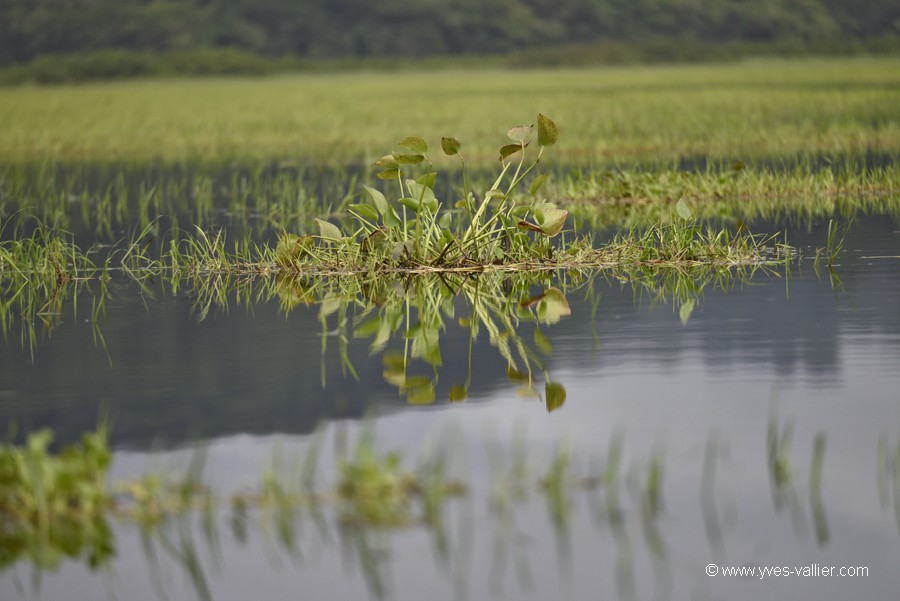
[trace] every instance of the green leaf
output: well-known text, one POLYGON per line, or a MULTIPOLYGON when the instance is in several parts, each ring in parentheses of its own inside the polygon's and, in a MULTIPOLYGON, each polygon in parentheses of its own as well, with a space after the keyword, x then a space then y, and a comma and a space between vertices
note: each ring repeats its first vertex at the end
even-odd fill
POLYGON ((439 330, 436 328, 424 328, 414 337, 410 351, 412 357, 421 359, 434 366, 438 366, 442 365, 442 359, 439 342, 440 338, 439 330))
POLYGON ((354 327, 353 332, 353 338, 368 338, 375 335, 380 330, 383 321, 381 315, 376 315, 354 327))
POLYGON ((517 222, 517 226, 521 229, 533 231, 541 232, 544 233, 541 227, 525 220, 520 220, 517 222))
POLYGON ((502 161, 508 157, 522 150, 528 145, 528 141, 523 144, 508 144, 501 147, 500 152, 500 161, 502 161))
POLYGON ((542 114, 538 114, 538 144, 543 147, 551 146, 556 143, 558 136, 558 129, 555 123, 550 119, 542 114))
POLYGON ((552 345, 547 337, 542 333, 540 329, 536 328, 534 334, 534 338, 535 346, 543 353, 548 356, 552 355, 553 351, 552 345))
POLYGON ((443 137, 441 141, 441 146, 443 151, 446 155, 451 156, 458 154, 461 144, 459 140, 453 137, 443 137))
POLYGON ((395 158, 391 155, 385 155, 375 162, 375 166, 376 166, 382 169, 387 169, 398 168, 399 165, 395 158))
POLYGON ((507 135, 510 139, 516 142, 524 142, 531 134, 533 130, 533 125, 523 125, 514 127, 508 130, 507 135))
POLYGON ((571 310, 564 294, 559 290, 555 288, 550 288, 541 295, 524 300, 520 304, 524 307, 529 307, 536 306, 536 312, 538 321, 547 325, 551 325, 559 322, 562 317, 571 315, 571 310))
POLYGON ((568 211, 559 209, 544 209, 542 212, 541 229, 546 236, 552 237, 556 236, 562 230, 566 219, 568 215, 568 211))
POLYGON ((313 240, 312 236, 298 236, 294 234, 287 233, 279 237, 276 247, 275 254, 275 260, 278 265, 282 267, 291 267, 298 260, 305 256, 313 245, 313 240))
POLYGON ((411 195, 418 203, 419 199, 424 206, 433 212, 437 211, 438 206, 438 202, 431 188, 417 181, 411 180, 406 180, 407 187, 411 195))
POLYGON ((438 223, 440 227, 446 229, 450 227, 452 220, 452 215, 449 211, 443 213, 439 219, 438 223))
POLYGON ((542 301, 538 308, 538 319, 543 323, 550 325, 557 323, 563 317, 571 315, 571 311, 564 293, 555 288, 549 288, 543 296, 542 301))
POLYGON ((338 227, 326 221, 316 218, 316 221, 319 227, 320 237, 327 239, 340 240, 342 237, 341 233, 338 227))
POLYGON ((532 182, 529 187, 529 194, 534 197, 539 190, 548 179, 549 175, 547 172, 536 177, 532 182))
POLYGON ((372 221, 377 221, 378 217, 378 210, 367 204, 353 204, 348 207, 349 210, 353 211, 363 218, 372 221))
POLYGON ((395 209, 391 206, 386 214, 384 214, 383 218, 385 226, 389 228, 393 228, 397 227, 403 223, 395 209))
POLYGON ((429 172, 418 177, 415 181, 417 183, 423 185, 432 190, 434 190, 435 183, 437 174, 436 172, 429 172))
POLYGON ((378 212, 382 215, 386 215, 389 208, 389 204, 384 195, 379 190, 363 185, 364 188, 371 198, 378 212))
MULTIPOLYGON (((415 405, 422 405, 431 404, 435 399, 435 388, 433 383, 429 380, 427 384, 405 387, 407 403, 415 405)), ((412 378, 407 378, 407 382, 414 378, 419 378, 415 376, 412 378)))
POLYGON ((421 154, 407 154, 395 152, 391 154, 398 164, 418 164, 424 161, 424 156, 421 154))
POLYGON ((506 194, 499 190, 495 189, 490 189, 485 194, 485 198, 488 199, 495 198, 502 199, 506 198, 506 194))
POLYGON ((458 402, 466 400, 468 396, 468 392, 466 387, 462 385, 451 385, 449 393, 449 400, 452 402, 458 402))
POLYGON ((695 302, 693 299, 689 299, 689 300, 682 304, 679 310, 679 317, 682 325, 686 325, 688 322, 695 307, 695 302))
POLYGON ((398 200, 403 205, 417 213, 421 207, 420 201, 417 199, 406 197, 398 200))
POLYGON ((545 385, 545 398, 547 411, 551 412, 563 406, 566 399, 566 390, 562 384, 553 382, 547 382, 545 385))
POLYGON ((341 306, 343 302, 339 297, 329 295, 322 300, 319 306, 319 318, 324 318, 336 312, 341 306))
POLYGON ((679 199, 675 206, 677 214, 683 219, 686 220, 690 220, 692 217, 692 212, 684 201, 683 199, 679 199))
POLYGON ((529 374, 525 374, 519 371, 514 367, 508 365, 506 371, 507 376, 509 380, 514 381, 530 381, 531 378, 529 374))
POLYGON ((418 154, 423 154, 427 152, 428 147, 427 143, 423 138, 414 136, 403 138, 397 145, 400 147, 409 150, 413 153, 418 154))
POLYGON ((386 169, 376 174, 376 177, 383 180, 389 180, 398 178, 403 176, 403 172, 396 168, 392 168, 390 169, 386 169))

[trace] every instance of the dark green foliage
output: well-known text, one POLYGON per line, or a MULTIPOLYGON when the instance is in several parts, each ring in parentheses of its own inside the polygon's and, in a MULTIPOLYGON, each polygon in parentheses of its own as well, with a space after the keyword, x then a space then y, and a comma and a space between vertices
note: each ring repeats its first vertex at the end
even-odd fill
POLYGON ((109 502, 105 481, 111 458, 104 427, 95 432, 86 434, 80 444, 71 446, 56 454, 50 452, 49 446, 53 438, 51 431, 43 430, 30 435, 24 445, 0 444, 0 562, 0 571, 27 555, 38 567, 53 568, 65 557, 87 556, 90 565, 99 565, 113 553, 111 533, 106 518, 109 502))
POLYGON ((558 0, 494 0, 454 2, 444 0, 423 4, 386 0, 370 6, 355 0, 297 2, 289 0, 121 0, 81 0, 61 3, 56 0, 8 0, 0 4, 0 66, 20 65, 48 55, 83 55, 74 60, 44 59, 32 66, 28 79, 51 81, 169 73, 256 73, 285 69, 281 57, 301 57, 314 60, 490 54, 505 54, 530 50, 543 55, 549 47, 570 48, 602 44, 593 54, 643 54, 663 40, 668 49, 663 58, 706 46, 701 58, 709 58, 710 43, 774 43, 799 49, 873 41, 896 45, 900 15, 900 3, 888 0, 853 3, 835 0, 717 0, 695 4, 677 0, 558 0))

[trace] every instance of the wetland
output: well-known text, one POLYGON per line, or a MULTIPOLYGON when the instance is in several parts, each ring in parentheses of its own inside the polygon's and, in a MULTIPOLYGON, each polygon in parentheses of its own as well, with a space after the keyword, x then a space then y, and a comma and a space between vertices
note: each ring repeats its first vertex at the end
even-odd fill
POLYGON ((900 585, 900 408, 897 404, 900 352, 900 91, 896 58, 744 61, 733 65, 589 69, 279 76, 254 80, 157 81, 0 89, 0 432, 0 588, 3 598, 29 598, 232 599, 305 593, 318 598, 615 598, 728 599, 885 597, 900 585), (748 567, 822 565, 854 568, 855 577, 709 577, 707 565, 748 567))

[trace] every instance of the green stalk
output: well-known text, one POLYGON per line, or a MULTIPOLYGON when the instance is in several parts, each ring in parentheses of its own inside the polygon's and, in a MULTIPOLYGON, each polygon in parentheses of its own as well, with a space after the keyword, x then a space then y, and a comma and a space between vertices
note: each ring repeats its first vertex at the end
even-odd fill
MULTIPOLYGON (((485 197, 471 221, 462 239, 464 244, 476 227, 478 221, 485 211, 490 199, 486 194, 485 197)), ((497 187, 500 183, 508 170, 511 164, 506 164, 498 177, 489 191, 497 189, 497 187)))
POLYGON ((509 187, 507 191, 508 196, 518 185, 533 169, 540 161, 545 147, 541 146, 537 157, 532 165, 529 166, 523 174, 518 178, 514 176, 513 180, 509 187))

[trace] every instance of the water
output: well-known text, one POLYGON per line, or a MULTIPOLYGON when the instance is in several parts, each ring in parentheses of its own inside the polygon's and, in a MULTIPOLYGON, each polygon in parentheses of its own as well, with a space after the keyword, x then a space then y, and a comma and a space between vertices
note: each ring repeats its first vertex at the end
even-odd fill
MULTIPOLYGON (((217 537, 210 538, 199 515, 153 542, 158 562, 149 559, 137 525, 114 521, 116 559, 99 572, 74 559, 41 574, 38 587, 25 560, 0 573, 0 597, 57 599, 115 597, 189 599, 283 598, 300 594, 314 598, 755 599, 768 597, 805 599, 888 598, 900 585, 900 480, 894 482, 891 460, 879 460, 879 443, 892 458, 900 436, 900 225, 888 216, 868 216, 854 223, 831 277, 823 264, 818 275, 811 259, 734 283, 726 291, 708 286, 687 313, 680 298, 657 301, 613 279, 595 278, 592 292, 559 281, 572 312, 556 324, 537 324, 554 349, 543 361, 548 376, 566 388, 565 404, 549 413, 542 398, 522 398, 483 327, 473 351, 466 402, 449 403, 449 388, 469 378, 468 330, 456 324, 470 312, 460 298, 441 335, 441 367, 415 360, 415 373, 436 379, 434 403, 414 406, 385 376, 384 352, 369 353, 370 339, 354 338, 349 321, 346 353, 358 379, 341 362, 339 313, 329 315, 323 330, 317 305, 281 312, 276 299, 211 308, 202 321, 197 294, 152 282, 142 294, 132 284, 112 284, 98 344, 87 309, 64 313, 57 327, 27 351, 13 333, 0 348, 0 420, 54 428, 60 441, 71 441, 96 424, 99 411, 113 419, 114 479, 187 465, 198 441, 207 449, 205 477, 220 495, 257 487, 275 452, 291 459, 312 446, 312 432, 321 424, 321 479, 334 483, 338 458, 351 453, 369 411, 379 450, 400 450, 411 468, 429 444, 451 449, 468 493, 446 504, 444 540, 435 528, 342 529, 339 508, 326 504, 320 526, 307 516, 299 523, 294 546, 281 540, 271 512, 250 510, 244 539, 227 504, 215 517, 217 537), (761 568, 866 568, 868 576, 724 576, 730 566, 761 568), (518 445, 526 449, 526 494, 500 511, 497 494, 518 445), (542 485, 559 450, 571 443, 572 463, 561 498, 542 485), (621 474, 615 485, 581 486, 615 454, 616 440, 621 440, 621 474), (821 483, 812 475, 817 438, 822 460, 821 483), (185 568, 195 544, 203 575, 185 568), (662 470, 658 497, 651 484, 654 460, 662 470), (705 575, 710 563, 719 565, 719 576, 705 575)), ((824 223, 788 229, 788 238, 808 258, 825 242, 824 223)), ((529 347, 536 347, 533 324, 518 330, 529 347)), ((544 394, 544 374, 536 369, 537 392, 544 394)), ((387 350, 403 350, 404 340, 393 339, 387 350)))

